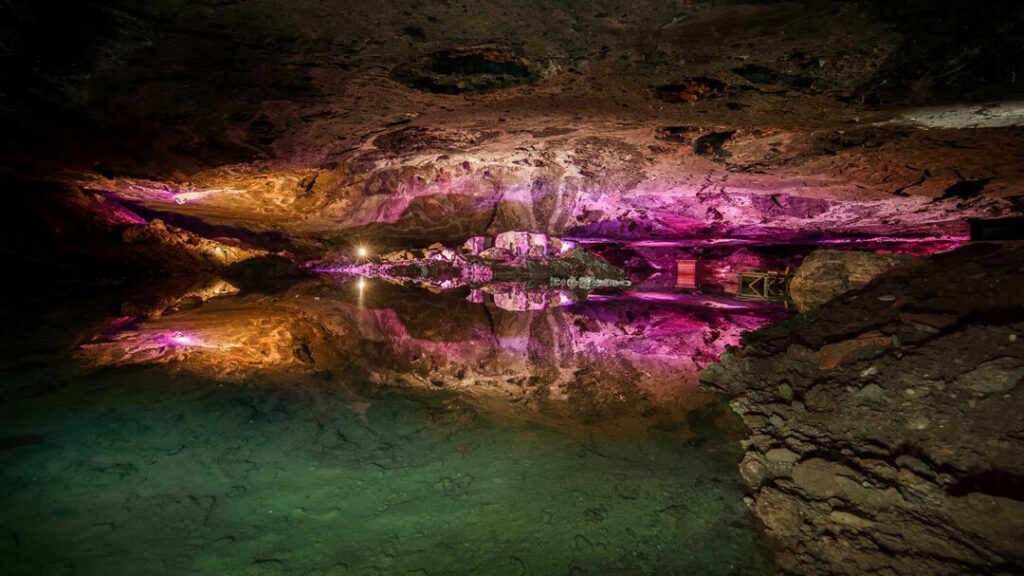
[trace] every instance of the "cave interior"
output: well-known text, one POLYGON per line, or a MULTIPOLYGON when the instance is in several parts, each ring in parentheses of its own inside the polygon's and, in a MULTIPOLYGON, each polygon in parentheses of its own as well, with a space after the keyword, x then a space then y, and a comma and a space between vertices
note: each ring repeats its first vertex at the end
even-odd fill
POLYGON ((0 251, 6 271, 0 342, 0 564, 8 575, 230 574, 609 575, 1024 574, 1024 77, 1024 4, 990 0, 517 0, 0 0, 0 251))

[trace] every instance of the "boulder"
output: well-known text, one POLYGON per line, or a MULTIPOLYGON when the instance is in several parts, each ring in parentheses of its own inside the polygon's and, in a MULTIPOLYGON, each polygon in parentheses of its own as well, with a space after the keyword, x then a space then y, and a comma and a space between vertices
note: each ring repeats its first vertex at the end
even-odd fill
POLYGON ((814 309, 844 293, 864 287, 875 278, 882 274, 916 259, 912 257, 894 254, 882 254, 870 252, 823 250, 818 250, 809 255, 803 262, 794 275, 790 284, 790 296, 799 311, 803 312, 814 309))
MULTIPOLYGON (((700 374, 705 388, 734 396, 729 404, 751 431, 738 471, 750 489, 749 509, 761 520, 777 548, 776 559, 782 574, 887 574, 895 576, 934 574, 1024 574, 1020 540, 1024 503, 1020 495, 1024 470, 1024 443, 1019 442, 1024 425, 1024 347, 1020 346, 1021 321, 1015 312, 1024 289, 1024 244, 975 244, 910 263, 911 267, 880 276, 852 297, 835 298, 811 314, 745 335, 742 349, 729 352, 700 374)), ((863 258, 853 253, 820 254, 809 259, 809 269, 835 255, 841 268, 863 258)))

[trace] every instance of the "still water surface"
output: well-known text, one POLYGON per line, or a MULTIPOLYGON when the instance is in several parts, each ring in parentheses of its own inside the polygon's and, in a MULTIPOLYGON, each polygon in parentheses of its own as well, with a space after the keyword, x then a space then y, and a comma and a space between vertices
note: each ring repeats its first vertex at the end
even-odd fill
POLYGON ((756 328, 783 314, 775 308, 692 294, 606 295, 523 312, 495 306, 494 294, 437 293, 352 278, 315 278, 269 292, 232 293, 204 279, 148 294, 133 288, 115 303, 75 304, 19 324, 18 341, 5 344, 0 425, 0 516, 2 573, 15 575, 222 574, 394 574, 451 575, 770 574, 770 559, 743 504, 737 465, 742 431, 721 401, 696 390, 696 373, 745 330, 756 328))

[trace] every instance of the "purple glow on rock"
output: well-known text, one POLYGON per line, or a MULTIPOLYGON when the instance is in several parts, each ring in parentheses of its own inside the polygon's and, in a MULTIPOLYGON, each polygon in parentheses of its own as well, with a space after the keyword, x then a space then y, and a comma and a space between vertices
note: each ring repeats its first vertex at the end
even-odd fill
POLYGON ((457 255, 455 251, 449 248, 445 248, 434 252, 429 255, 428 258, 430 260, 448 262, 455 262, 457 255))
MULTIPOLYGON (((510 282, 487 285, 482 292, 491 294, 494 305, 501 309, 513 312, 523 312, 544 310, 550 308, 573 305, 578 301, 570 294, 562 290, 532 289, 526 287, 524 283, 515 283, 510 282)), ((479 300, 469 300, 483 302, 482 294, 479 300)))
POLYGON ((572 241, 589 246, 604 244, 613 244, 631 248, 657 248, 676 249, 710 247, 808 246, 850 246, 854 249, 915 255, 922 255, 951 250, 970 240, 969 236, 959 234, 917 237, 887 236, 875 236, 832 238, 817 238, 783 237, 772 239, 744 238, 712 237, 681 239, 631 240, 622 241, 609 237, 574 237, 572 241))
POLYGON ((487 283, 493 279, 493 270, 489 267, 481 263, 470 263, 461 269, 461 277, 464 282, 468 284, 487 283))
POLYGON ((561 256, 575 248, 576 244, 543 234, 523 231, 509 231, 498 234, 491 240, 483 236, 470 238, 462 245, 461 252, 436 244, 424 250, 399 251, 381 255, 377 261, 361 263, 346 263, 311 266, 314 271, 327 274, 344 274, 378 278, 397 283, 411 283, 433 289, 448 290, 464 286, 486 284, 493 280, 495 267, 527 268, 533 261, 547 262, 550 249, 561 256))
POLYGON ((481 236, 477 236, 468 239, 463 245, 462 249, 465 253, 476 256, 483 252, 488 246, 487 238, 481 236))
POLYGON ((446 387, 484 395, 490 390, 519 390, 522 385, 508 381, 509 373, 544 374, 554 402, 571 392, 577 371, 613 360, 631 365, 630 382, 646 392, 668 394, 697 384, 697 371, 716 359, 726 346, 738 343, 742 331, 755 329, 787 314, 782 308, 693 293, 664 293, 582 294, 560 290, 532 290, 524 283, 493 284, 460 293, 429 293, 407 285, 392 286, 379 279, 366 279, 365 301, 357 277, 323 277, 297 285, 280 298, 238 299, 237 303, 196 307, 170 316, 136 321, 125 317, 111 324, 110 337, 84 345, 79 353, 97 364, 112 365, 173 363, 176 367, 243 380, 262 372, 306 372, 313 369, 308 358, 293 354, 300 339, 316 333, 315 362, 340 362, 314 367, 347 370, 354 364, 365 370, 372 382, 394 383, 398 374, 404 384, 431 386, 443 379, 446 387), (430 379, 422 375, 423 358, 445 360, 432 365, 430 379))
POLYGON ((228 189, 206 189, 204 190, 190 190, 173 193, 170 199, 179 205, 201 201, 212 195, 224 193, 229 193, 236 194, 240 192, 228 189))
POLYGON ((122 316, 110 321, 108 324, 108 328, 115 330, 118 330, 126 328, 132 323, 136 321, 138 317, 134 316, 126 315, 127 316, 122 316))
POLYGON ((531 236, 528 232, 509 231, 495 235, 495 247, 507 251, 514 257, 526 255, 529 251, 531 244, 531 236))
POLYGON ((205 200, 211 196, 222 194, 242 194, 240 190, 229 188, 212 188, 206 189, 178 188, 170 186, 164 183, 145 181, 140 181, 114 192, 116 196, 127 199, 143 201, 152 201, 170 203, 181 205, 199 202, 205 200))
POLYGON ((149 222, 129 209, 121 205, 114 200, 104 198, 104 204, 108 211, 109 219, 114 222, 125 224, 138 224, 145 225, 149 222))
POLYGON ((505 310, 514 311, 544 310, 548 305, 547 293, 543 291, 530 291, 521 283, 506 283, 490 288, 494 290, 493 299, 496 306, 505 310))
POLYGON ((166 336, 166 340, 173 345, 184 347, 194 346, 198 344, 197 340, 192 336, 182 332, 178 331, 166 336))
POLYGON ((207 344, 193 334, 179 330, 170 331, 162 330, 146 331, 146 323, 135 325, 140 319, 132 318, 132 321, 123 321, 116 324, 108 323, 102 334, 87 344, 83 345, 83 349, 98 348, 113 346, 120 350, 117 362, 128 361, 154 361, 162 358, 167 359, 177 357, 196 348, 218 348, 207 344))

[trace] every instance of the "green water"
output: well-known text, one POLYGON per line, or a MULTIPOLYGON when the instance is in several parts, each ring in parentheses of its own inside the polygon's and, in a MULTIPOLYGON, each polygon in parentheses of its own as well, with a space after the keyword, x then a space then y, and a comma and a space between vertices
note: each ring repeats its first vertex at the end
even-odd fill
POLYGON ((741 500, 732 441, 722 435, 686 440, 671 432, 651 431, 636 437, 491 418, 450 396, 397 395, 357 398, 326 383, 304 388, 252 389, 176 380, 161 369, 149 368, 82 379, 54 405, 52 391, 22 402, 23 415, 5 414, 4 437, 15 433, 41 436, 0 452, 4 493, 0 517, 5 533, 3 563, 7 574, 751 574, 768 568, 741 500))
MULTIPOLYGON (((726 407, 705 396, 673 413, 640 395, 634 400, 592 387, 603 381, 623 383, 644 373, 606 361, 588 388, 616 417, 605 417, 600 410, 562 411, 556 398, 547 400, 550 411, 484 399, 466 391, 418 389, 369 383, 343 364, 314 374, 254 371, 249 379, 217 379, 202 372, 229 357, 201 351, 167 363, 98 366, 74 357, 63 344, 15 362, 8 351, 0 389, 0 572, 5 575, 459 575, 751 575, 772 573, 770 557, 745 506, 737 468, 740 433, 726 407)), ((213 303, 171 317, 176 324, 215 328, 249 320, 237 312, 297 299, 252 297, 213 303)), ((462 361, 478 373, 508 371, 502 355, 486 351, 462 361)), ((34 343, 57 331, 64 317, 36 326, 34 343)), ((568 367, 568 341, 555 345, 568 367)), ((305 310, 322 301, 311 298, 292 305, 305 310)), ((350 337, 338 345, 369 346, 350 337)), ((252 351, 230 348, 225 355, 252 351)))

